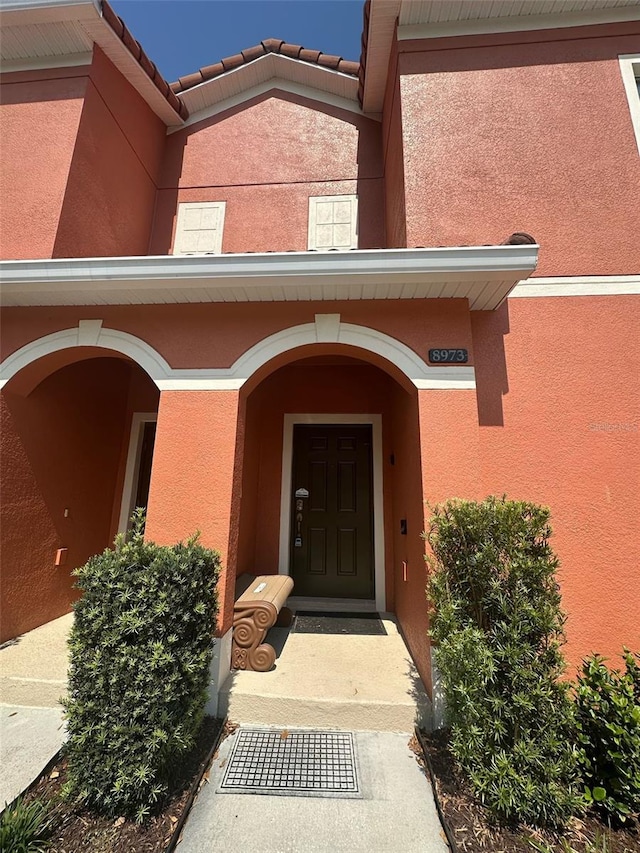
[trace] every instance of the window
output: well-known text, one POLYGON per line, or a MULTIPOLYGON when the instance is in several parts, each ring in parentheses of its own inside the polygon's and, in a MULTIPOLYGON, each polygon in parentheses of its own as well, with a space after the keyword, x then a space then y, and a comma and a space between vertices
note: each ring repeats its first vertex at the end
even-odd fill
POLYGON ((325 251, 334 250, 348 250, 357 247, 357 195, 342 195, 340 196, 331 196, 309 197, 309 215, 308 246, 309 250, 325 251))
POLYGON ((226 202, 191 202, 179 204, 173 253, 178 255, 191 254, 220 254, 222 250, 222 242, 226 202))
POLYGON ((640 154, 640 54, 632 54, 619 56, 620 66, 624 85, 626 93, 639 152, 640 154))

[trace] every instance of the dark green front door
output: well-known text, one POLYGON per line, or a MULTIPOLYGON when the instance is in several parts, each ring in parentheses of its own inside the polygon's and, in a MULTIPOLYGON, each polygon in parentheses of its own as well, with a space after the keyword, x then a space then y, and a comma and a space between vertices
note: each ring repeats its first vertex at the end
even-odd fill
POLYGON ((290 563, 295 595, 306 596, 374 599, 373 524, 372 499, 372 431, 369 425, 295 425, 293 441, 293 474, 292 478, 290 563))

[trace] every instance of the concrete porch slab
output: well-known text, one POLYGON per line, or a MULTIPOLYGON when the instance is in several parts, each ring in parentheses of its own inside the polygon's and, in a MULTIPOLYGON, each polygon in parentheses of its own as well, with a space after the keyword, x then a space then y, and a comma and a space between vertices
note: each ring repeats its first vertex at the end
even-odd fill
POLYGON ((431 703, 393 617, 385 613, 382 620, 387 633, 383 636, 355 635, 297 634, 285 629, 273 629, 268 638, 279 652, 274 669, 267 673, 232 671, 222 686, 219 697, 219 714, 241 724, 331 728, 378 731, 411 732, 416 722, 427 728, 431 728, 431 703))
POLYGON ((22 635, 0 647, 0 702, 17 706, 59 708, 59 699, 66 693, 68 660, 67 639, 73 623, 73 614, 69 613, 22 635))

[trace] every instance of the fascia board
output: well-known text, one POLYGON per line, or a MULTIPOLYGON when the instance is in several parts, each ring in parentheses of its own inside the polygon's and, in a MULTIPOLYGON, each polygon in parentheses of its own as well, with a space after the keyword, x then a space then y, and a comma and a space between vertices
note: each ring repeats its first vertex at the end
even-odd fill
POLYGON ((350 75, 277 54, 269 53, 215 78, 207 80, 180 93, 180 97, 191 115, 186 124, 192 124, 253 97, 256 91, 261 92, 266 84, 285 81, 302 86, 312 98, 314 90, 340 100, 342 106, 360 111, 357 99, 358 80, 350 75))
POLYGON ((135 281, 177 280, 182 279, 282 276, 301 275, 306 276, 329 275, 338 276, 380 273, 404 274, 489 273, 493 271, 497 273, 534 269, 537 262, 538 245, 520 245, 411 249, 352 250, 348 252, 304 252, 231 254, 227 255, 145 256, 0 261, 0 282, 5 286, 11 283, 41 281, 75 283, 124 280, 135 281))

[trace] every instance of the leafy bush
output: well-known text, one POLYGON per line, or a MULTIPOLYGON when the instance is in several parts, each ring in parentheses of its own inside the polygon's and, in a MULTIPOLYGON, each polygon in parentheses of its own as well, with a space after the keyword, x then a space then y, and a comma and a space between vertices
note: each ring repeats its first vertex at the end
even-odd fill
POLYGON ((428 595, 433 607, 431 635, 437 645, 436 658, 446 699, 453 753, 467 773, 475 791, 492 816, 504 821, 561 826, 581 805, 577 751, 573 745, 574 717, 567 685, 558 680, 564 668, 560 647, 564 641, 560 596, 555 577, 558 561, 550 546, 549 510, 534 504, 490 497, 482 502, 452 500, 436 508, 427 537, 433 553, 428 595))
POLYGON ((587 801, 595 806, 605 817, 614 822, 624 822, 630 813, 640 811, 640 675, 639 656, 624 650, 625 671, 609 670, 603 658, 596 654, 585 660, 576 690, 577 718, 587 801))
POLYGON ((18 798, 15 802, 6 808, 0 820, 0 852, 5 853, 40 853, 47 849, 50 832, 50 822, 44 804, 37 799, 26 805, 22 798, 18 798))
POLYGON ((75 619, 70 638, 69 698, 65 701, 68 721, 67 757, 69 778, 64 794, 82 799, 90 808, 108 815, 128 815, 142 821, 165 791, 171 765, 190 749, 203 717, 217 608, 216 585, 220 562, 218 554, 199 545, 196 537, 169 548, 143 541, 144 513, 136 510, 132 532, 126 537, 118 536, 114 548, 92 558, 75 573, 84 594, 75 605, 75 619))

